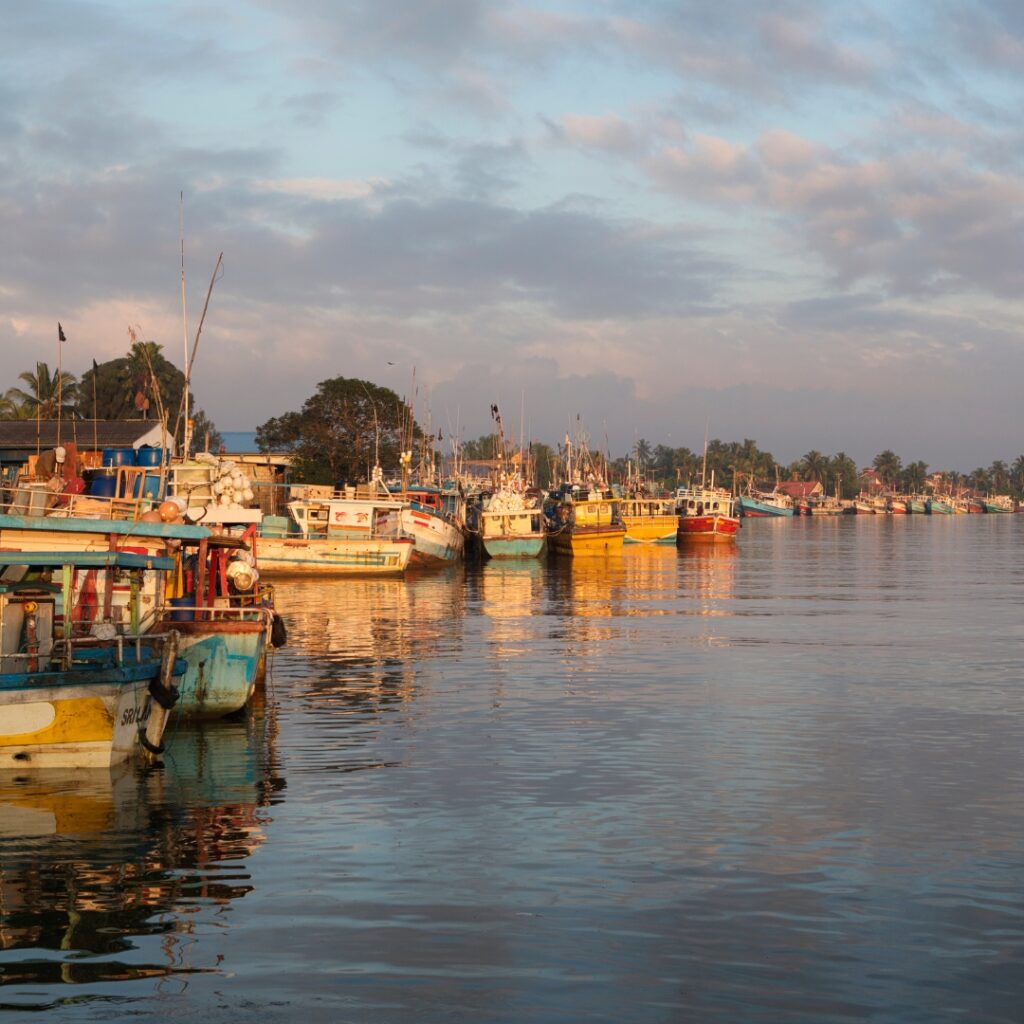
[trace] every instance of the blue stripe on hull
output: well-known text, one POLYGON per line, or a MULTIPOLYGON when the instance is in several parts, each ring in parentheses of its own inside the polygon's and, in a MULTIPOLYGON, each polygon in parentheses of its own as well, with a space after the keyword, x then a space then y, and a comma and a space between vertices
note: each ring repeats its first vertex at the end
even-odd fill
POLYGON ((179 653, 188 665, 185 674, 178 683, 179 700, 174 710, 178 714, 191 717, 220 717, 238 710, 245 706, 254 688, 257 670, 265 643, 265 633, 262 629, 258 633, 220 634, 197 636, 181 635, 179 653))
POLYGON ((511 538, 488 538, 483 541, 484 548, 489 556, 493 558, 538 557, 544 552, 546 545, 546 537, 511 538))

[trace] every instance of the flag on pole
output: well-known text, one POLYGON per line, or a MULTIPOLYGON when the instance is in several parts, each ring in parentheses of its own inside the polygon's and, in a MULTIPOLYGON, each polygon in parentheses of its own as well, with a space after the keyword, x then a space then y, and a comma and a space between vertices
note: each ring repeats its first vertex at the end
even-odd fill
POLYGON ((59 342, 66 342, 66 337, 61 325, 58 321, 58 336, 59 342))

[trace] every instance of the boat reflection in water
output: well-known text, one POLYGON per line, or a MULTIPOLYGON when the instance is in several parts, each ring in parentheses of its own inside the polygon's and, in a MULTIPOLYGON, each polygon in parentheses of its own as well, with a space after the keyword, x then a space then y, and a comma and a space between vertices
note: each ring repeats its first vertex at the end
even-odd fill
POLYGON ((689 594, 692 602, 691 614, 714 617, 731 616, 735 614, 731 606, 735 585, 736 569, 740 555, 737 545, 696 545, 680 548, 680 581, 684 594, 689 594))
POLYGON ((128 997, 118 983, 153 978, 172 978, 184 988, 189 974, 217 971, 219 959, 211 921, 222 922, 232 903, 253 889, 245 863, 263 843, 268 806, 283 788, 273 755, 274 722, 259 706, 238 721, 178 726, 163 769, 40 770, 0 774, 0 950, 32 950, 3 965, 4 1008, 40 1011, 66 1004, 70 1000, 117 1002, 128 997), (200 958, 194 935, 202 929, 205 935, 200 958), (219 865, 234 862, 229 875, 219 865), (77 986, 74 996, 67 994, 67 985, 77 986))

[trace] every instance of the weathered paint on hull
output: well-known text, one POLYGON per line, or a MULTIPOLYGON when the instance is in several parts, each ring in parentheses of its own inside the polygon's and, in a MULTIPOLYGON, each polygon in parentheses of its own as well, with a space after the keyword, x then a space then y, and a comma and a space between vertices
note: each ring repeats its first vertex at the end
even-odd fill
POLYGON ((674 515, 666 515, 654 517, 638 517, 624 516, 623 520, 626 530, 624 543, 674 543, 679 523, 679 517, 674 515))
POLYGON ((502 538, 498 537, 492 537, 484 538, 482 542, 486 553, 492 558, 535 558, 540 556, 546 551, 546 536, 539 536, 502 538))
POLYGON ((760 502, 756 499, 740 495, 739 504, 742 516, 755 518, 760 517, 792 517, 794 513, 793 507, 780 507, 760 502))
POLYGON ((262 622, 197 621, 165 623, 180 632, 179 657, 183 658, 187 666, 185 673, 179 682, 179 699, 173 713, 186 717, 220 717, 241 710, 252 695, 264 657, 266 638, 266 627, 262 622))
POLYGON ((621 552, 623 546, 625 531, 622 527, 567 529, 549 536, 550 548, 557 554, 575 557, 586 556, 602 556, 621 552))
POLYGON ((406 539, 393 541, 284 538, 258 537, 256 543, 257 557, 261 576, 283 575, 330 576, 377 575, 401 575, 407 569, 413 549, 413 543, 406 539))
POLYGON ((734 518, 719 516, 696 516, 685 517, 681 520, 677 539, 679 543, 721 543, 734 542, 740 525, 738 518, 734 518))
MULTIPOLYGON (((140 729, 146 727, 153 712, 153 702, 148 690, 149 680, 158 677, 160 666, 158 661, 150 665, 145 677, 120 681, 53 684, 0 691, 0 769, 39 768, 80 768, 109 767, 143 751, 138 738, 140 729)), ((141 675, 130 671, 121 675, 141 675)))
POLYGON ((412 561, 417 564, 434 566, 452 563, 462 557, 465 541, 462 531, 454 524, 437 515, 429 515, 419 510, 411 509, 403 509, 401 515, 401 528, 414 542, 412 561))

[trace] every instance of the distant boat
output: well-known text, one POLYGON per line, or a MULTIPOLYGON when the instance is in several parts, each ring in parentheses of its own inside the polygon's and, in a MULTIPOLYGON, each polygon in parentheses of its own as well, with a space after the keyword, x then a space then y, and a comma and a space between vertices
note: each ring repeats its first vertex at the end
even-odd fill
POLYGON ((754 491, 748 494, 740 495, 738 500, 739 514, 743 517, 757 518, 762 517, 792 517, 794 513, 794 504, 790 496, 777 492, 766 492, 754 491))
POLYGON ((1012 497, 1008 495, 998 495, 983 499, 983 505, 986 512, 998 514, 1007 513, 1012 513, 1015 507, 1012 497))
POLYGON ((551 496, 545 506, 549 547, 555 554, 574 557, 615 554, 621 552, 626 531, 620 517, 619 500, 606 491, 573 489, 567 485, 551 496))
POLYGON ((399 496, 404 502, 399 516, 402 532, 414 541, 412 560, 423 565, 443 565, 458 561, 463 555, 465 543, 465 501, 458 493, 444 491, 434 486, 411 486, 399 496))
POLYGON ((713 486, 713 473, 711 487, 679 488, 676 497, 680 515, 677 543, 701 542, 708 543, 735 542, 740 526, 740 520, 736 508, 736 501, 729 491, 713 486))
POLYGON ((402 532, 400 520, 403 502, 372 498, 362 500, 339 497, 315 497, 295 498, 287 504, 288 517, 264 516, 255 540, 258 562, 262 575, 346 576, 351 575, 402 575, 408 567, 414 548, 413 540, 402 532))
POLYGON ((928 512, 927 501, 928 500, 918 495, 912 495, 907 500, 907 509, 908 513, 917 514, 925 514, 928 512))
POLYGON ((928 513, 932 515, 949 515, 953 514, 953 507, 949 499, 933 496, 926 499, 926 508, 928 513))
POLYGON ((546 550, 547 532, 543 512, 536 497, 526 495, 512 484, 507 483, 491 495, 473 514, 473 524, 479 532, 480 541, 486 554, 491 558, 538 557, 546 550))
POLYGON ((624 542, 629 544, 638 543, 675 543, 679 522, 675 499, 662 497, 635 496, 623 498, 620 503, 620 514, 626 530, 624 542))

